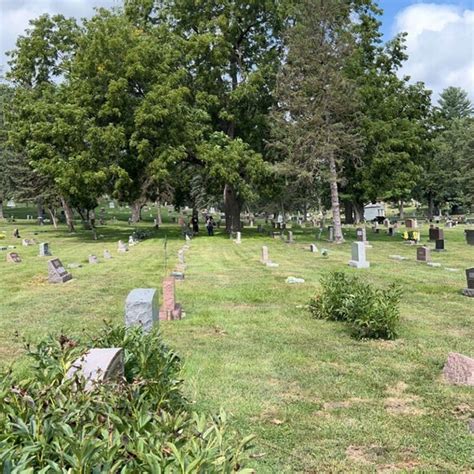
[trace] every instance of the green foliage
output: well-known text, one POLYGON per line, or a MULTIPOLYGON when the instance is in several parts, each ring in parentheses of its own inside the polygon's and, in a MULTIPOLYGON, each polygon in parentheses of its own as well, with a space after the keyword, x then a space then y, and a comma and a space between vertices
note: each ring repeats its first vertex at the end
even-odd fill
POLYGON ((10 373, 3 374, 0 386, 0 464, 5 472, 233 472, 241 469, 243 456, 251 437, 238 441, 226 430, 226 415, 222 413, 213 419, 192 411, 181 394, 180 363, 178 356, 164 346, 158 333, 144 334, 139 328, 131 329, 106 327, 97 337, 86 345, 63 336, 58 340, 51 338, 39 344, 36 349, 29 350, 29 355, 33 360, 32 375, 26 380, 18 380, 10 373), (84 391, 86 381, 79 374, 66 381, 65 376, 73 361, 88 347, 123 347, 125 371, 123 380, 96 385, 91 391, 84 391))
POLYGON ((474 107, 469 98, 467 91, 466 91, 459 87, 448 87, 440 94, 439 105, 439 109, 443 118, 448 121, 470 117, 474 114, 474 107))
POLYGON ((397 335, 397 331, 399 323, 399 310, 398 306, 401 296, 401 290, 396 284, 390 284, 387 289, 380 289, 362 281, 357 276, 348 276, 342 272, 335 272, 324 276, 321 280, 322 291, 310 301, 310 310, 314 317, 323 319, 348 321, 353 335, 358 338, 371 338, 394 339, 397 335))

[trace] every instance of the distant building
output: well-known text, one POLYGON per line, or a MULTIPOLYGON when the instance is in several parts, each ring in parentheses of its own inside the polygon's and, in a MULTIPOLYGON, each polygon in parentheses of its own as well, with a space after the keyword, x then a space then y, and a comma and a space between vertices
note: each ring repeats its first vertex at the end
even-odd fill
POLYGON ((385 207, 385 203, 378 203, 372 204, 372 203, 365 206, 364 207, 364 219, 367 221, 371 221, 379 217, 385 217, 386 211, 385 207))

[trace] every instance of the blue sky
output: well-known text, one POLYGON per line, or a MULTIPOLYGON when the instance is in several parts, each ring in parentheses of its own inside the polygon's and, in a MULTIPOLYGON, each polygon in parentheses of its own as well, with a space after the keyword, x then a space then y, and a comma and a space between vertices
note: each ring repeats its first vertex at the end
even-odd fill
MULTIPOLYGON (((382 20, 382 30, 385 41, 400 31, 408 31, 407 45, 410 58, 401 72, 411 76, 413 81, 423 81, 432 91, 435 103, 440 92, 450 85, 462 87, 467 90, 474 102, 474 0, 379 0, 379 5, 385 11, 382 20)), ((0 0, 0 64, 2 72, 7 68, 4 52, 14 47, 16 38, 28 25, 28 20, 36 17, 43 13, 60 13, 78 18, 92 15, 94 6, 119 6, 122 0, 0 0)))

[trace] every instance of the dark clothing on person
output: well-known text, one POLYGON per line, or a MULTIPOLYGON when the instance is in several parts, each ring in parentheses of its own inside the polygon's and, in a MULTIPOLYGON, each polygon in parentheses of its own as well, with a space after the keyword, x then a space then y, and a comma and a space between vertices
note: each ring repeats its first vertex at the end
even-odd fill
POLYGON ((214 234, 214 226, 215 224, 212 217, 210 217, 207 221, 206 225, 208 233, 208 236, 213 236, 214 234))
POLYGON ((199 231, 199 226, 198 219, 195 215, 194 217, 192 217, 191 221, 193 233, 197 234, 199 231))

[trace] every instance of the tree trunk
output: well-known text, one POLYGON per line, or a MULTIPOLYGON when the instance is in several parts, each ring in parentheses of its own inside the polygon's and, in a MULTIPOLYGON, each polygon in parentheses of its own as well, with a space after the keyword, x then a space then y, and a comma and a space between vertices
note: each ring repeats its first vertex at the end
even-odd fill
POLYGON ((48 207, 47 210, 51 218, 51 219, 54 229, 58 229, 56 213, 54 209, 48 207))
POLYGON ((352 202, 355 217, 354 222, 356 224, 360 224, 364 218, 364 205, 360 203, 356 202, 352 202))
POLYGON ((161 203, 160 199, 157 199, 156 202, 157 212, 156 217, 157 227, 160 227, 162 224, 162 216, 161 207, 161 203))
POLYGON ((141 211, 144 204, 142 199, 138 199, 131 204, 132 213, 132 217, 131 219, 132 223, 136 223, 140 222, 141 218, 141 211))
POLYGON ((4 219, 3 208, 3 200, 0 199, 0 219, 4 220, 2 219, 4 219))
POLYGON ((226 233, 235 232, 241 230, 240 217, 241 209, 241 205, 236 195, 235 191, 231 185, 226 184, 224 188, 224 209, 226 225, 226 233))
POLYGON ((429 192, 428 197, 428 219, 431 220, 433 219, 434 213, 434 201, 432 192, 429 192))
POLYGON ((354 223, 353 212, 353 207, 352 202, 348 201, 345 201, 344 204, 345 224, 352 224, 354 223))
POLYGON ((43 199, 39 198, 36 203, 37 207, 37 217, 42 219, 44 217, 43 210, 43 205, 42 200, 43 199))
POLYGON ((68 202, 62 197, 61 198, 61 203, 63 208, 65 212, 66 222, 67 223, 69 232, 75 232, 74 222, 74 218, 72 208, 70 207, 68 202))
POLYGON ((331 203, 333 218, 334 231, 335 239, 335 243, 340 243, 344 242, 342 231, 341 221, 340 214, 340 208, 338 190, 337 177, 338 179, 336 164, 333 152, 329 154, 330 185, 331 195, 331 203))
POLYGON ((404 219, 404 204, 403 200, 400 200, 399 203, 399 215, 400 219, 404 219))

